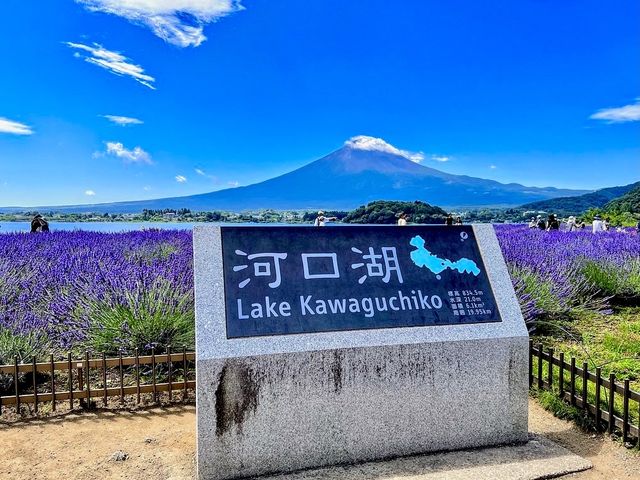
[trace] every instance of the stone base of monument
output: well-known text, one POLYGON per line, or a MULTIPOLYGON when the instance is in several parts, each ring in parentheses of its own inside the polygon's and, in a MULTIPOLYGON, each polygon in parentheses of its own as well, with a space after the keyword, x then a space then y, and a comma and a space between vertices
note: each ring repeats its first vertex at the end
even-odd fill
POLYGON ((226 321, 229 307, 225 302, 222 257, 222 237, 219 228, 197 228, 194 232, 196 286, 197 350, 197 445, 198 475, 200 479, 222 480, 293 471, 331 465, 350 464, 441 451, 467 449, 528 441, 528 334, 492 226, 473 227, 484 265, 500 314, 499 321, 469 324, 445 324, 412 328, 388 328, 229 338, 226 321))
POLYGON ((262 477, 262 480, 388 480, 394 479, 415 480, 532 480, 552 478, 583 471, 592 467, 591 462, 574 454, 568 450, 543 437, 532 436, 530 440, 523 444, 404 457, 386 461, 372 462, 354 465, 314 469, 274 476, 262 477))
POLYGON ((344 464, 430 452, 527 441, 527 376, 513 366, 527 363, 527 339, 521 338, 465 341, 443 343, 391 345, 377 347, 329 350, 199 361, 197 382, 200 387, 198 398, 198 467, 201 479, 224 479, 295 470, 327 465, 344 464))

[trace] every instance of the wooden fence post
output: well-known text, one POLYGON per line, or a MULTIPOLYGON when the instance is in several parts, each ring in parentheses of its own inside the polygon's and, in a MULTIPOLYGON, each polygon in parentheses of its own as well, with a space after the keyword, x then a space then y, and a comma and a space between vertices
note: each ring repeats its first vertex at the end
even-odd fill
POLYGON ((622 439, 623 443, 627 441, 629 430, 629 380, 625 378, 624 382, 623 405, 623 424, 622 439))
POLYGON ((572 406, 576 406, 576 392, 575 388, 576 374, 576 362, 575 357, 571 357, 570 372, 570 402, 572 406))
POLYGON ((106 353, 102 351, 102 359, 103 381, 103 406, 106 408, 108 404, 108 400, 107 379, 107 372, 106 353))
POLYGON ((152 363, 152 379, 153 399, 154 403, 158 403, 158 395, 156 383, 156 366, 155 347, 152 347, 151 351, 152 363))
POLYGON ((187 363, 186 346, 183 346, 183 367, 184 371, 183 380, 183 402, 186 402, 187 394, 187 363))
POLYGON ((600 432, 601 419, 600 400, 601 380, 602 382, 601 375, 601 368, 597 366, 596 371, 596 389, 595 396, 596 412, 595 414, 596 430, 600 432))
POLYGON ((171 345, 167 345, 168 365, 168 384, 169 392, 168 390, 169 401, 171 404, 172 398, 172 367, 171 350, 171 345))
POLYGON ((554 349, 549 347, 548 352, 549 357, 548 366, 549 392, 553 392, 553 359, 554 349))
POLYGON ((16 402, 16 409, 19 416, 20 414, 20 406, 19 383, 19 376, 18 359, 16 355, 14 358, 14 382, 16 402))
POLYGON ((530 389, 533 385, 533 340, 529 338, 529 351, 528 355, 529 361, 528 369, 529 375, 529 387, 530 389))
POLYGON ((52 411, 56 411, 56 399, 55 376, 55 370, 54 355, 50 353, 50 368, 51 382, 52 404, 52 411))
POLYGON ((90 383, 89 352, 85 350, 86 377, 86 387, 87 393, 86 400, 87 398, 86 404, 86 408, 90 410, 91 408, 91 390, 90 383))
POLYGON ((122 351, 119 351, 119 365, 120 387, 120 402, 123 406, 125 402, 124 397, 124 381, 123 362, 122 351))
POLYGON ((543 366, 542 368, 543 349, 542 344, 538 344, 538 354, 537 356, 538 360, 538 364, 537 368, 538 372, 538 388, 539 390, 543 389, 543 380, 542 376, 543 366))
POLYGON ((68 381, 70 409, 73 410, 73 378, 72 359, 71 352, 68 352, 68 381))
POLYGON ((560 351, 559 358, 559 364, 560 362, 559 371, 559 392, 560 398, 564 400, 564 353, 560 351))
POLYGON ((34 409, 37 414, 38 410, 38 393, 37 386, 38 388, 37 381, 37 371, 36 358, 34 355, 32 358, 32 380, 34 396, 34 409))
POLYGON ((583 409, 588 411, 588 406, 587 408, 588 402, 588 363, 583 361, 582 389, 582 393, 583 409))
POLYGON ((613 433, 615 427, 614 410, 615 383, 615 375, 611 372, 609 376, 609 381, 610 385, 608 403, 609 401, 608 410, 609 419, 608 428, 608 433, 611 434, 613 433))
POLYGON ((135 365, 136 387, 136 392, 137 398, 136 403, 140 404, 141 397, 140 384, 140 370, 139 355, 139 351, 137 347, 135 349, 135 365))

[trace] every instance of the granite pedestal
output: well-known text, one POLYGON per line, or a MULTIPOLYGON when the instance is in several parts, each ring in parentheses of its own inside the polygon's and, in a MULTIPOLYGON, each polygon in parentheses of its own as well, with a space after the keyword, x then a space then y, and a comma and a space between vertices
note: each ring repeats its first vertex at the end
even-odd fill
POLYGON ((477 225, 474 230, 502 321, 494 323, 379 329, 227 339, 220 229, 216 227, 196 227, 194 231, 196 306, 198 477, 202 479, 221 480, 431 452, 522 442, 527 442, 528 354, 528 335, 492 225, 477 225))

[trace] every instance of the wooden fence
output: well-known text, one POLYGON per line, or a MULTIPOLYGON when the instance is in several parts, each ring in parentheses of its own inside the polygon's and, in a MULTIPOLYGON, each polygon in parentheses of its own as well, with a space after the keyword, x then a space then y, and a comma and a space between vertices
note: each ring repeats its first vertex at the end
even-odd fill
POLYGON ((169 347, 167 353, 139 356, 136 350, 135 356, 107 358, 104 354, 97 358, 86 352, 83 359, 74 359, 70 352, 64 361, 54 361, 54 355, 50 356, 49 362, 36 362, 35 357, 31 363, 19 363, 17 357, 12 365, 0 365, 0 375, 9 376, 13 391, 11 395, 0 396, 0 415, 4 406, 14 405, 19 412, 21 404, 32 404, 35 413, 43 402, 51 402, 51 409, 55 411, 58 403, 67 401, 70 409, 75 405, 91 406, 92 399, 97 404, 101 400, 103 405, 107 407, 109 397, 119 397, 121 406, 125 404, 125 397, 135 395, 136 404, 140 404, 142 394, 152 394, 152 401, 158 402, 160 392, 168 392, 168 400, 172 402, 175 398, 174 392, 180 392, 183 401, 187 398, 188 390, 195 388, 195 353, 184 349, 178 353, 173 353, 169 347), (25 385, 27 377, 29 385, 25 385))
MULTIPOLYGON (((74 405, 91 406, 93 401, 107 407, 110 397, 118 397, 122 406, 127 396, 135 396, 135 404, 141 403, 141 394, 150 394, 152 401, 158 403, 160 392, 167 392, 169 402, 176 399, 186 400, 189 390, 195 389, 195 353, 185 350, 175 354, 170 347, 166 353, 139 356, 136 350, 135 356, 108 358, 103 354, 100 358, 93 357, 87 352, 82 359, 73 359, 71 354, 63 361, 55 361, 52 354, 49 362, 19 363, 16 358, 13 365, 0 365, 0 376, 12 378, 13 394, 0 396, 0 415, 5 406, 14 405, 19 412, 22 404, 32 404, 36 413, 41 403, 49 402, 54 412, 58 403, 68 401, 69 408, 73 409, 74 405), (29 377, 30 385, 25 385, 25 379, 29 377)), ((544 352, 541 345, 536 347, 530 341, 529 356, 529 386, 553 392, 570 405, 581 409, 593 419, 598 430, 620 431, 624 441, 636 442, 640 449, 640 393, 630 390, 628 379, 619 384, 613 373, 604 379, 600 367, 591 372, 586 361, 578 368, 575 357, 566 362, 562 352, 556 359, 552 348, 544 352), (637 423, 634 423, 632 411, 638 412, 637 423)))
POLYGON ((616 430, 620 431, 624 442, 636 442, 640 449, 640 393, 630 390, 628 379, 619 384, 613 372, 607 378, 602 376, 601 368, 597 367, 594 372, 589 371, 588 362, 583 362, 581 367, 576 366, 576 359, 572 357, 569 362, 565 362, 564 353, 560 353, 556 359, 552 348, 544 352, 542 345, 536 347, 530 341, 529 356, 529 386, 553 392, 570 405, 581 409, 593 419, 597 430, 612 433, 616 430), (638 412, 637 419, 638 424, 634 424, 631 412, 638 412))

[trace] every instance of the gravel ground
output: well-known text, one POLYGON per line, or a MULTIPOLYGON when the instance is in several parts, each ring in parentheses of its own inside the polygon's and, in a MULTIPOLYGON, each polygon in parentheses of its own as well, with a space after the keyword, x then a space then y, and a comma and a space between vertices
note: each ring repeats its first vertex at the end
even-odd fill
MULTIPOLYGON (((0 425, 0 437, 3 451, 0 460, 0 479, 27 480, 59 479, 182 480, 195 478, 195 406, 188 405, 129 412, 104 412, 77 414, 0 425)), ((530 401, 530 431, 537 433, 590 460, 595 465, 592 470, 564 477, 585 480, 604 479, 608 480, 627 479, 640 479, 640 456, 602 435, 586 434, 570 423, 553 417, 534 401, 530 401)))

